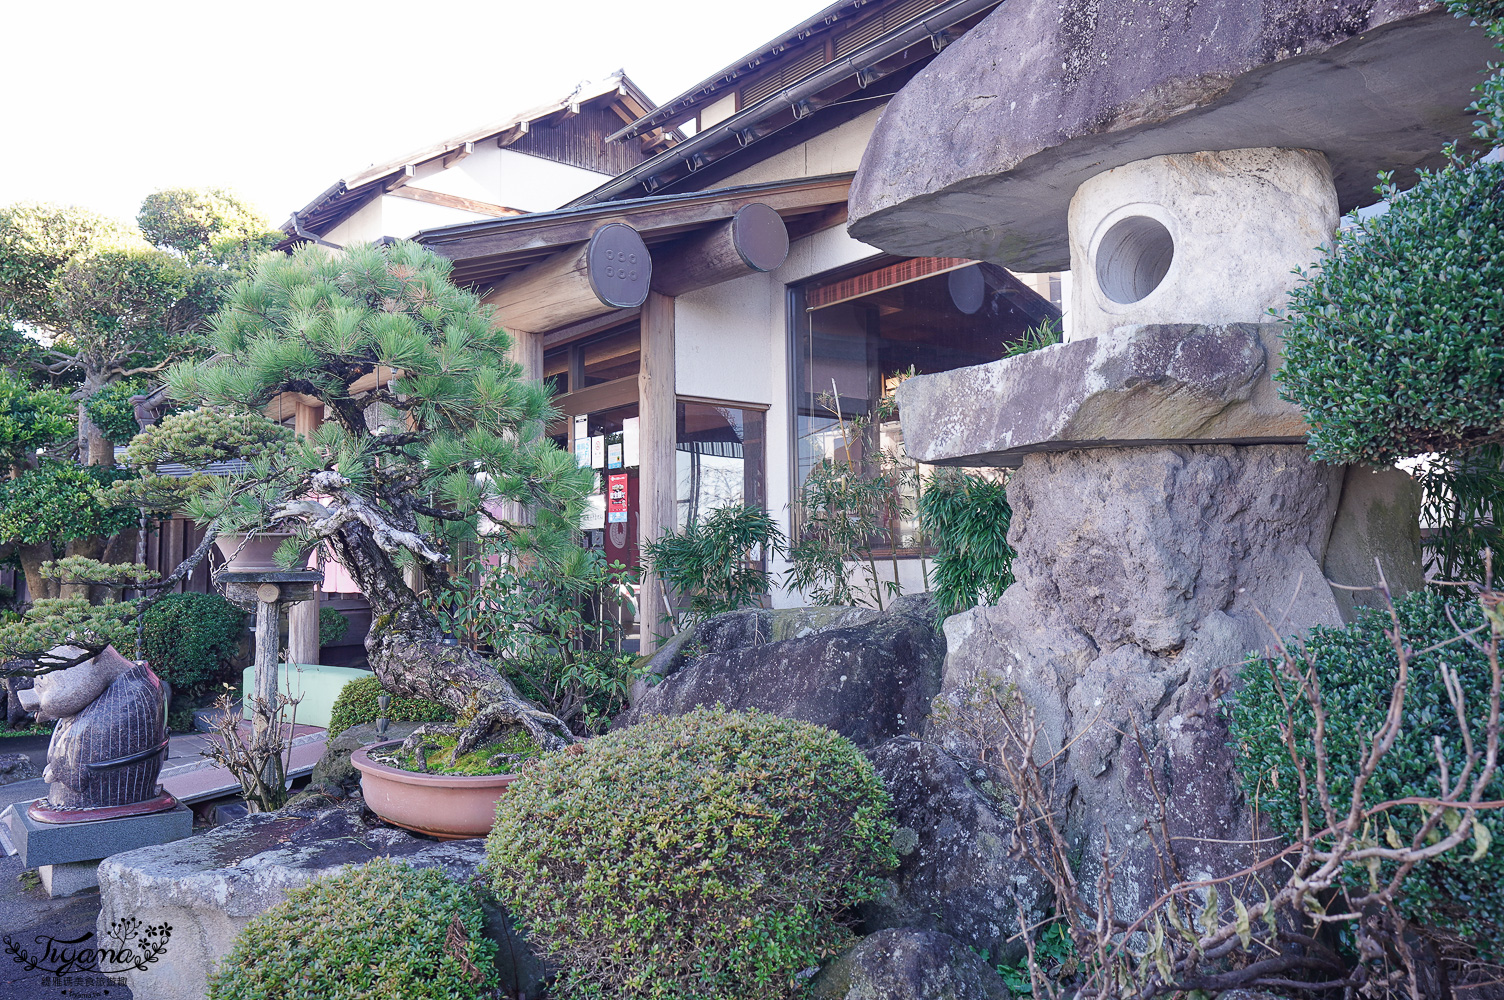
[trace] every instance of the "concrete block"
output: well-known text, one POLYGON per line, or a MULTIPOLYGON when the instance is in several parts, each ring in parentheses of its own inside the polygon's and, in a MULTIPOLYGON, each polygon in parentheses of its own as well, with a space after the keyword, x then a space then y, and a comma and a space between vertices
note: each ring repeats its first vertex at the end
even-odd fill
POLYGON ((9 826, 12 838, 26 867, 36 867, 99 860, 121 852, 166 843, 188 837, 192 831, 192 811, 182 804, 161 813, 115 819, 57 824, 39 822, 25 813, 29 801, 9 806, 0 816, 9 826))
POLYGON ((51 898, 60 898, 75 895, 98 887, 98 861, 82 861, 38 866, 38 870, 43 886, 51 898))

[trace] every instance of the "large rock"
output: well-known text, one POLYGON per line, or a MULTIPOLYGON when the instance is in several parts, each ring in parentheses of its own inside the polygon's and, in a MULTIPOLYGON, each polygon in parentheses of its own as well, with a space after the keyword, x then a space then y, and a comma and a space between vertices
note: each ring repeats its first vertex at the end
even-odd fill
POLYGON ((791 612, 756 610, 737 612, 712 619, 658 653, 649 669, 663 678, 642 694, 631 709, 616 720, 617 728, 657 715, 682 715, 698 707, 720 704, 733 709, 753 709, 827 726, 865 747, 895 736, 917 732, 939 687, 946 646, 937 626, 935 605, 927 595, 897 598, 883 614, 865 609, 802 609, 791 612))
POLYGON ((349 727, 328 740, 324 754, 316 764, 310 778, 308 789, 342 797, 350 795, 360 787, 360 773, 350 762, 351 754, 356 750, 383 740, 404 740, 423 723, 416 722, 390 722, 385 735, 378 735, 375 724, 370 723, 349 727))
POLYGON ((1010 853, 1015 823, 999 800, 1003 789, 978 787, 990 776, 986 770, 969 770, 936 744, 900 737, 882 744, 868 753, 892 796, 898 829, 899 868, 891 877, 892 889, 885 897, 863 906, 862 915, 866 929, 903 928, 943 932, 969 948, 1001 961, 1015 961, 1026 949, 1021 941, 1008 941, 1025 926, 1035 926, 1047 916, 1052 896, 1029 861, 1010 853), (1025 906, 1021 923, 1018 902, 1025 906))
POLYGON ((1269 377, 1280 363, 1280 328, 1273 324, 1238 323, 1221 326, 1170 324, 1120 327, 1096 337, 1080 339, 989 363, 907 380, 897 389, 907 453, 918 461, 934 464, 1017 468, 1026 454, 1133 445, 1189 443, 1301 443, 1309 430, 1299 408, 1280 399, 1269 377), (987 406, 956 406, 956 400, 986 400, 987 406))
POLYGON ((39 777, 40 772, 30 757, 23 753, 0 753, 0 786, 39 777))
POLYGON ((1398 468, 1379 469, 1357 464, 1346 468, 1338 511, 1328 539, 1322 568, 1325 578, 1337 585, 1332 590, 1346 621, 1353 620, 1361 608, 1384 607, 1381 591, 1349 591, 1344 587, 1375 587, 1379 569, 1396 596, 1425 586, 1420 521, 1423 493, 1416 480, 1398 468))
MULTIPOLYGON (((363 818, 358 802, 340 808, 258 814, 184 841, 117 854, 101 863, 99 931, 102 940, 114 921, 135 918, 145 925, 166 923, 172 929, 165 953, 145 969, 122 973, 135 996, 158 1000, 202 1000, 206 995, 208 974, 230 950, 238 933, 251 919, 281 901, 290 889, 349 865, 359 865, 378 857, 390 857, 420 868, 439 868, 460 882, 469 882, 484 858, 483 839, 437 842, 363 818)), ((535 994, 544 970, 520 940, 514 936, 500 948, 497 960, 503 983, 535 994)), ((503 914, 488 912, 487 933, 505 941, 510 933, 503 914)))
POLYGON ((851 950, 828 964, 811 983, 809 994, 817 1000, 1008 1000, 1010 994, 1001 977, 967 946, 945 934, 913 929, 887 929, 867 937, 851 950))
POLYGON ((1371 201, 1374 172, 1439 164, 1444 143, 1473 131, 1466 108, 1495 51, 1482 30, 1452 16, 1436 0, 1226 0, 1214 4, 1196 0, 1009 0, 949 47, 905 85, 888 105, 866 148, 849 197, 852 236, 901 256, 949 256, 990 260, 1027 272, 1067 268, 1066 207, 1079 184, 1102 171, 1161 154, 1260 147, 1316 150, 1327 155, 1343 212, 1371 201))
POLYGON ((1264 616, 1284 634, 1342 622, 1341 608, 1321 576, 1322 554, 1338 509, 1343 469, 1311 464, 1299 446, 1214 446, 1106 450, 1027 456, 1009 483, 1016 581, 997 603, 947 619, 948 656, 941 700, 947 710, 932 718, 929 736, 969 759, 982 756, 977 734, 1000 729, 991 697, 1017 691, 1032 709, 1041 732, 1035 751, 1042 759, 1061 754, 1052 767, 1055 796, 1069 804, 1061 822, 1090 893, 1107 840, 1120 865, 1112 886, 1118 914, 1136 914, 1155 897, 1161 869, 1144 824, 1159 824, 1160 801, 1181 869, 1190 878, 1234 872, 1254 860, 1252 813, 1243 797, 1218 701, 1229 671, 1273 638, 1264 616))

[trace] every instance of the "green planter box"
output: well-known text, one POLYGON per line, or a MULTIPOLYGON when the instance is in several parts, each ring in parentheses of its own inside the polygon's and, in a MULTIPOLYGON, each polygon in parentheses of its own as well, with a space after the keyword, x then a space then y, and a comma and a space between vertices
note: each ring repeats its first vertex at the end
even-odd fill
MULTIPOLYGON (((302 699, 296 707, 295 721, 299 724, 328 728, 334 703, 344 686, 354 680, 370 676, 370 672, 359 669, 311 664, 278 664, 278 692, 302 699)), ((243 670, 243 693, 244 717, 249 719, 254 677, 254 665, 243 670)), ((284 718, 290 721, 294 718, 292 705, 283 709, 284 718)))

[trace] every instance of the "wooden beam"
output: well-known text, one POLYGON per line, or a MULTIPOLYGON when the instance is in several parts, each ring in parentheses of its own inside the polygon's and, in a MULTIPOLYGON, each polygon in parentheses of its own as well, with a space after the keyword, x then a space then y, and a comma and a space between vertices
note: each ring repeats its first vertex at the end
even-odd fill
POLYGON ((594 334, 635 319, 640 315, 640 307, 633 309, 621 309, 549 331, 543 337, 544 350, 548 350, 594 334))
POLYGON ((741 208, 729 219, 654 252, 653 291, 674 296, 754 273, 771 271, 782 265, 789 250, 789 235, 783 219, 768 205, 752 203, 741 208))
POLYGON ((530 122, 522 121, 504 131, 497 136, 496 141, 498 148, 505 148, 517 142, 530 131, 530 122))
MULTIPOLYGON (((652 291, 644 303, 641 316, 642 361, 638 378, 640 459, 638 489, 639 547, 677 529, 676 411, 674 298, 652 291)), ((639 595, 640 651, 645 654, 654 653, 673 630, 660 620, 667 611, 663 586, 657 574, 644 571, 639 595)))
POLYGON ((394 178, 388 181, 382 189, 387 193, 391 193, 405 185, 414 178, 416 174, 414 164, 409 163, 404 165, 394 178))
POLYGON ((559 246, 583 242, 603 224, 620 221, 649 236, 658 229, 698 226, 731 218, 741 206, 754 202, 765 204, 785 216, 836 205, 844 206, 848 198, 851 175, 842 176, 787 184, 728 197, 725 192, 712 190, 698 196, 676 199, 663 206, 647 206, 627 212, 613 205, 602 205, 597 210, 573 212, 561 218, 555 216, 535 222, 525 219, 507 224, 505 230, 424 243, 430 250, 457 263, 475 259, 498 258, 548 245, 559 246))
POLYGON ((553 403, 565 416, 591 413, 637 402, 639 397, 638 376, 628 376, 560 395, 554 398, 553 403))
POLYGON ((541 333, 619 309, 640 306, 651 278, 651 258, 639 235, 631 227, 617 223, 599 227, 585 244, 568 248, 501 280, 482 301, 495 307, 498 322, 510 332, 541 333))
POLYGON ((842 203, 813 212, 800 215, 787 222, 790 241, 796 241, 827 229, 845 225, 848 218, 848 204, 842 203))
POLYGON ((452 151, 445 155, 442 160, 443 167, 447 168, 472 154, 474 150, 474 141, 467 141, 462 143, 452 151))
POLYGON ((420 202, 498 218, 518 216, 526 213, 522 210, 454 195, 411 186, 405 186, 390 190, 386 194, 420 202))

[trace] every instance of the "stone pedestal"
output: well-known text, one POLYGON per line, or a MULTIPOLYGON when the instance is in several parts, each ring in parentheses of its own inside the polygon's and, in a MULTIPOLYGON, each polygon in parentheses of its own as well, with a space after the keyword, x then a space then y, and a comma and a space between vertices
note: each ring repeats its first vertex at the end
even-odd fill
POLYGON ((16 803, 0 814, 0 821, 5 821, 24 866, 37 868, 50 895, 54 897, 70 895, 97 885, 97 869, 101 860, 118 853, 179 840, 192 834, 192 811, 180 803, 170 810, 146 815, 74 823, 46 823, 33 818, 26 809, 31 803, 16 803))

